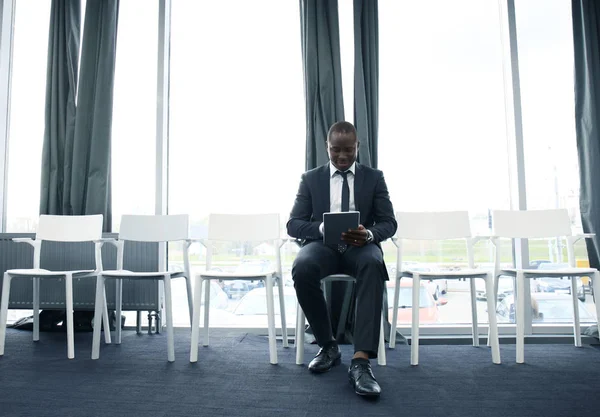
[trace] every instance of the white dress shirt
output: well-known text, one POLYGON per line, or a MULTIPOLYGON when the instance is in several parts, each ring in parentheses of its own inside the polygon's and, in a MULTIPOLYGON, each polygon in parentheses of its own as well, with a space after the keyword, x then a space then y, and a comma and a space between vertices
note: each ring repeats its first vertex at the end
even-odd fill
MULTIPOLYGON (((343 177, 337 172, 338 170, 330 161, 329 165, 330 169, 330 212, 341 212, 341 201, 342 195, 343 177)), ((348 171, 347 178, 349 189, 349 211, 355 211, 354 188, 355 161, 346 172, 348 171)), ((321 222, 319 229, 322 236, 323 234, 323 223, 321 222)))
MULTIPOLYGON (((341 201, 342 197, 343 177, 336 171, 338 171, 332 163, 330 163, 330 212, 341 212, 341 201)), ((349 211, 355 211, 354 190, 355 163, 354 162, 346 172, 351 173, 351 175, 347 175, 347 180, 349 188, 349 211)))

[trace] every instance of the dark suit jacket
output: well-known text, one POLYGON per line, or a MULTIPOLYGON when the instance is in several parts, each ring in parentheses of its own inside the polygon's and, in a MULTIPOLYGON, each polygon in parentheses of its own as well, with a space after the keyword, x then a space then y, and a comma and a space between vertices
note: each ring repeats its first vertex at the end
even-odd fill
MULTIPOLYGON (((288 235, 300 239, 303 245, 314 240, 323 240, 318 228, 323 219, 323 213, 330 211, 330 172, 329 163, 306 172, 302 175, 300 184, 287 226, 288 235)), ((381 248, 380 242, 392 237, 396 233, 397 226, 392 205, 384 178, 383 173, 379 170, 357 164, 355 169, 354 186, 355 210, 359 211, 361 224, 373 233, 373 242, 381 248)), ((341 304, 345 286, 341 285, 332 290, 332 327, 337 329, 341 314, 341 304)), ((346 317, 346 329, 342 339, 338 339, 338 343, 353 343, 352 331, 354 319, 352 313, 346 317)), ((389 335, 389 324, 385 323, 385 334, 389 335)), ((398 343, 407 342, 401 334, 398 343)), ((354 311, 354 301, 348 311, 354 311)), ((387 269, 385 269, 385 279, 389 279, 387 275, 387 269)), ((387 308, 384 308, 387 322, 387 308)), ((332 284, 347 284, 340 282, 332 284)), ((387 297, 383 296, 386 304, 387 297)))
MULTIPOLYGON (((322 240, 318 227, 323 220, 323 213, 330 211, 330 172, 329 163, 305 172, 302 176, 300 184, 287 226, 288 235, 301 240, 303 244, 315 240, 322 240)), ((354 192, 355 210, 359 211, 361 224, 366 228, 372 231, 374 238, 373 242, 377 244, 393 236, 397 228, 394 212, 382 171, 361 165, 356 163, 354 182, 354 192)))

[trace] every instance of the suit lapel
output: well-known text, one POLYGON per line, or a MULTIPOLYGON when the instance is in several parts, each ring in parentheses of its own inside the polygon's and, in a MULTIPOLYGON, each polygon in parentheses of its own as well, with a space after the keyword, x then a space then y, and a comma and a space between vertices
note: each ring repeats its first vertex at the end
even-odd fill
POLYGON ((354 196, 355 210, 360 212, 361 203, 361 199, 362 195, 360 190, 362 190, 362 185, 364 181, 364 174, 361 164, 356 163, 355 167, 354 190, 354 196))
POLYGON ((330 198, 330 173, 329 162, 328 164, 323 165, 320 174, 320 183, 324 185, 321 187, 321 193, 319 201, 323 201, 322 213, 329 212, 331 207, 330 198))

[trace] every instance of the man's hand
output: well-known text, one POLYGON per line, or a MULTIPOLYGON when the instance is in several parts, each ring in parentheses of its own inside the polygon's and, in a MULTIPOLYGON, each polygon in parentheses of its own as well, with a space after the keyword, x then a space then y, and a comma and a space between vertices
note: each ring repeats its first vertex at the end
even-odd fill
POLYGON ((346 243, 353 246, 361 247, 367 244, 368 236, 369 236, 367 231, 363 225, 359 225, 357 229, 350 229, 346 232, 342 234, 342 240, 346 243))

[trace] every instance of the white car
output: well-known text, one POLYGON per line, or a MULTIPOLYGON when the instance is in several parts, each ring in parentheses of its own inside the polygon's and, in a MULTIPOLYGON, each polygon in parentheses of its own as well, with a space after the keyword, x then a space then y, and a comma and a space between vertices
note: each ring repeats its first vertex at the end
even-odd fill
MULTIPOLYGON (((531 295, 532 305, 532 319, 533 323, 571 323, 573 320, 573 301, 571 295, 556 293, 535 293, 531 295)), ((508 295, 502 301, 498 303, 496 310, 497 318, 499 323, 515 323, 515 312, 514 299, 513 295, 508 295)), ((580 321, 583 323, 596 323, 595 315, 589 311, 583 302, 578 301, 580 321)))

